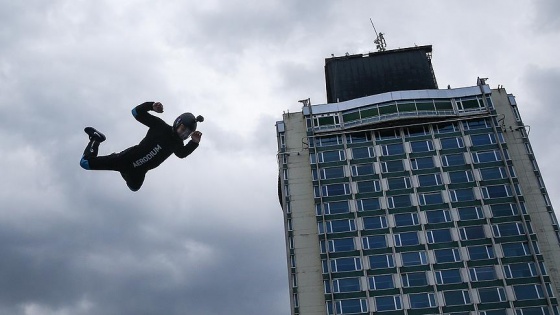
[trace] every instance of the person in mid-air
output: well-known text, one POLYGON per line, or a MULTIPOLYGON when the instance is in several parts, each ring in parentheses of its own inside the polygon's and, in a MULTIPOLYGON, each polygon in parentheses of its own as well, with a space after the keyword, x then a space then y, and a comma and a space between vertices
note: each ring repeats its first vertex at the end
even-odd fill
POLYGON ((184 158, 192 153, 199 145, 202 133, 196 130, 198 122, 205 121, 201 115, 196 117, 191 113, 185 113, 176 118, 172 126, 168 125, 163 120, 148 113, 151 109, 158 113, 163 113, 163 105, 159 102, 146 102, 135 107, 131 112, 136 120, 149 127, 147 134, 140 143, 119 153, 114 153, 107 156, 98 156, 99 144, 107 139, 104 135, 91 126, 84 129, 89 137, 89 142, 80 161, 81 167, 87 170, 107 170, 118 171, 126 182, 127 186, 133 191, 139 190, 143 183, 146 173, 150 170, 157 167, 173 153, 180 158, 184 158), (191 139, 185 146, 183 142, 191 136, 191 139))

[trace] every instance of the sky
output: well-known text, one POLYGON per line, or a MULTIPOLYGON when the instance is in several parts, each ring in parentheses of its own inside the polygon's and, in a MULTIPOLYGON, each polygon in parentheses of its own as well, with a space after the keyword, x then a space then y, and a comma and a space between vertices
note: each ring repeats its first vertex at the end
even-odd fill
POLYGON ((437 1, 227 0, 184 1, 110 0, 34 0, 22 1, 0 0, 0 247, 0 315, 110 315, 175 314, 285 315, 290 313, 288 281, 282 212, 278 203, 275 121, 281 120, 283 111, 301 111, 299 100, 309 98, 313 104, 325 103, 324 62, 326 57, 375 51, 372 19, 378 32, 384 32, 388 49, 433 44, 433 66, 440 88, 474 86, 478 77, 486 77, 492 89, 500 85, 515 96, 525 125, 531 126, 529 136, 554 206, 560 209, 560 167, 556 160, 560 150, 554 144, 560 132, 557 120, 560 91, 560 2, 556 0, 437 1), (203 134, 200 147, 183 161, 173 156, 148 175, 140 192, 130 192, 117 172, 81 170, 79 160, 88 140, 82 128, 93 125, 107 136, 99 154, 118 152, 139 142, 148 130, 133 119, 129 110, 144 101, 161 101, 165 112, 157 115, 169 123, 186 110, 206 118, 198 127, 203 134))

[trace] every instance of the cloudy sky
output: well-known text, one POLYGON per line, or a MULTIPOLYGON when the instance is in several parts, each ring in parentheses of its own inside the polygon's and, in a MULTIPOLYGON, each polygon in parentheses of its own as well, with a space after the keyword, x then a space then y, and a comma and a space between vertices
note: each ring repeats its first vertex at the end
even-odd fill
POLYGON ((16 315, 97 315, 182 314, 281 315, 290 314, 282 218, 276 195, 276 144, 274 124, 285 110, 300 111, 299 99, 310 98, 313 104, 325 103, 324 57, 375 51, 370 17, 378 30, 385 33, 389 49, 432 44, 433 65, 440 88, 475 85, 477 76, 487 77, 492 88, 502 85, 516 96, 524 122, 531 127, 530 137, 554 205, 560 208, 560 167, 556 162, 560 149, 547 143, 556 143, 560 130, 557 122, 560 79, 560 2, 556 0, 518 1, 412 1, 224 0, 184 1, 0 0, 0 314, 16 315), (117 172, 86 172, 77 164, 88 139, 82 129, 90 124, 108 135, 99 153, 114 153, 138 142, 147 130, 130 116, 131 108, 145 101, 162 101, 166 110, 160 117, 169 122, 185 110, 206 116, 199 128, 204 134, 200 149, 183 161, 173 157, 148 175, 140 192, 130 192, 117 172))

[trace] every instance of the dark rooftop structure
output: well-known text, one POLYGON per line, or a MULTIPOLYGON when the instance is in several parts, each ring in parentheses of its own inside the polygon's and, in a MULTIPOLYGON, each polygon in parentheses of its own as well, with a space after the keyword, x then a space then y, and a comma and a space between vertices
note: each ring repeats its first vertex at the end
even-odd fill
POLYGON ((327 103, 334 103, 381 93, 405 90, 438 89, 431 62, 432 45, 376 52, 366 54, 348 55, 340 57, 325 58, 325 69, 327 96, 327 103))

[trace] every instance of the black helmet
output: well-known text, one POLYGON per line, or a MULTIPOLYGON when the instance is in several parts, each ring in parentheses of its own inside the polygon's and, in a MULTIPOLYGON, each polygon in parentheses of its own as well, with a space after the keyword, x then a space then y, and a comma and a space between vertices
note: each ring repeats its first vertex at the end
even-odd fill
POLYGON ((203 122, 204 120, 203 116, 199 116, 195 117, 192 113, 184 113, 175 119, 173 126, 173 131, 177 133, 180 125, 185 126, 185 130, 178 134, 180 138, 184 140, 188 138, 192 132, 196 131, 197 126, 197 122, 203 122))

